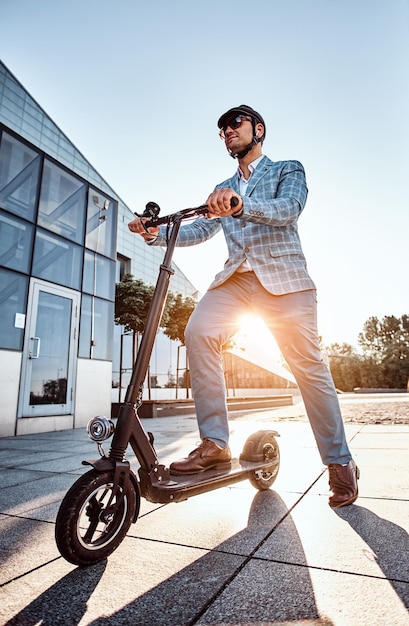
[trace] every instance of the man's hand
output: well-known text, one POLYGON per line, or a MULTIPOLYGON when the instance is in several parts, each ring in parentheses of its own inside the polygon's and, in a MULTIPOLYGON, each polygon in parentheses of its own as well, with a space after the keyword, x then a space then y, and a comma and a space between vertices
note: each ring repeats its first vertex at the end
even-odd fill
POLYGON ((150 218, 140 218, 138 217, 128 224, 128 229, 132 232, 141 235, 145 241, 153 241, 158 236, 159 232, 159 227, 150 227, 146 230, 143 224, 150 218))
POLYGON ((206 202, 209 210, 206 216, 208 219, 212 219, 230 216, 235 213, 240 213, 243 206, 243 202, 241 196, 236 193, 232 188, 225 188, 223 189, 218 189, 210 194, 206 202), (236 198, 239 203, 232 208, 231 203, 232 198, 236 198))

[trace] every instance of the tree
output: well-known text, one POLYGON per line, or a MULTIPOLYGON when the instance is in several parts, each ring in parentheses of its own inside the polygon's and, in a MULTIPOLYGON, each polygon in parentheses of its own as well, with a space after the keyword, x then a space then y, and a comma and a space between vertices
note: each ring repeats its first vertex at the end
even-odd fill
MULTIPOLYGON (((125 274, 120 282, 116 284, 115 307, 115 323, 124 326, 126 332, 143 333, 154 290, 153 285, 147 285, 140 279, 134 279, 131 274, 125 274)), ((196 301, 190 296, 184 297, 179 293, 168 292, 160 326, 169 338, 184 343, 184 333, 188 320, 196 305, 196 301)))
POLYGON ((125 274, 120 282, 116 284, 115 303, 115 323, 124 326, 126 332, 133 332, 141 334, 144 330, 147 316, 152 298, 154 289, 152 285, 146 285, 142 279, 134 279, 131 274, 125 274))
POLYGON ((362 386, 362 359, 351 345, 346 343, 339 344, 334 343, 325 349, 329 356, 329 363, 331 374, 333 378, 335 386, 338 390, 346 392, 352 391, 357 387, 362 386))
POLYGON ((167 300, 166 311, 162 325, 165 335, 169 337, 170 339, 180 341, 184 346, 184 335, 186 326, 191 315, 197 304, 195 300, 190 296, 184 297, 179 293, 176 294, 170 293, 167 300))
POLYGON ((359 335, 358 342, 366 356, 371 359, 377 368, 380 380, 380 386, 387 388, 407 388, 409 373, 409 315, 404 315, 400 318, 393 316, 385 316, 381 321, 376 317, 371 317, 365 322, 363 330, 359 335))

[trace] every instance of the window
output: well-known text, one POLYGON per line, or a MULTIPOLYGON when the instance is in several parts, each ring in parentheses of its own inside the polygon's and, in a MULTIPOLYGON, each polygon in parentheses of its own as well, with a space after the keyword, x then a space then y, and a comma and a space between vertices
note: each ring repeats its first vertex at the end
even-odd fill
POLYGON ((53 163, 45 160, 42 181, 39 207, 38 224, 83 246, 86 196, 86 184, 53 163))
POLYGON ((115 296, 115 262, 86 250, 85 249, 83 282, 83 292, 95 295, 110 300, 114 300, 115 296))
POLYGON ((131 259, 130 259, 119 254, 117 256, 116 273, 116 277, 115 282, 120 282, 125 274, 131 273, 131 259))
POLYGON ((113 336, 112 328, 114 317, 114 303, 99 299, 91 296, 83 295, 82 299, 80 328, 79 357, 103 360, 112 360, 112 350, 113 336))
POLYGON ((0 269, 0 317, 1 321, 0 328, 0 348, 15 350, 22 350, 25 319, 26 304, 28 284, 28 277, 16 273, 5 269, 0 269))
POLYGON ((116 246, 116 221, 117 204, 100 193, 90 188, 88 198, 86 237, 85 246, 94 251, 115 260, 116 246))
POLYGON ((12 269, 25 273, 29 273, 29 264, 31 258, 34 226, 29 224, 9 215, 0 210, 0 265, 12 269))
POLYGON ((40 162, 40 155, 7 133, 3 131, 0 147, 0 203, 1 207, 20 216, 30 221, 34 221, 35 215, 35 207, 37 194, 40 162))
POLYGON ((37 229, 34 254, 32 274, 37 277, 51 282, 78 290, 80 289, 82 268, 83 248, 44 231, 37 229))

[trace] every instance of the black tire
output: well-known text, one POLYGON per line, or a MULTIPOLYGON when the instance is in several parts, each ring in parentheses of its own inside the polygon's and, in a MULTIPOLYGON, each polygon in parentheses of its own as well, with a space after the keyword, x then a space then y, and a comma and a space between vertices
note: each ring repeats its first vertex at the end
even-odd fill
MULTIPOLYGON (((57 546, 62 556, 69 562, 82 567, 92 565, 107 558, 120 544, 126 535, 134 518, 140 497, 130 479, 125 488, 120 488, 123 497, 117 510, 107 514, 106 508, 112 492, 113 482, 113 472, 109 471, 99 472, 93 469, 79 478, 68 491, 61 504, 57 515, 55 533, 57 546)), ((117 501, 115 497, 113 504, 117 501)))
POLYGON ((280 456, 279 447, 273 432, 271 431, 259 431, 249 437, 246 442, 241 457, 244 460, 259 462, 272 460, 272 464, 259 471, 255 471, 249 478, 251 485, 260 491, 269 489, 276 479, 278 474, 280 463, 280 456))

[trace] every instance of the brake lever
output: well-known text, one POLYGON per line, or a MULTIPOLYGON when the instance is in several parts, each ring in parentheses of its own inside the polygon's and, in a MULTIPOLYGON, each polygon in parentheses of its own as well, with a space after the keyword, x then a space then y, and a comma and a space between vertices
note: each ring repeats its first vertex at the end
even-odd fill
POLYGON ((156 219, 158 216, 160 212, 160 208, 158 204, 154 202, 148 202, 145 207, 145 211, 141 214, 134 212, 135 215, 140 218, 145 218, 156 219))

